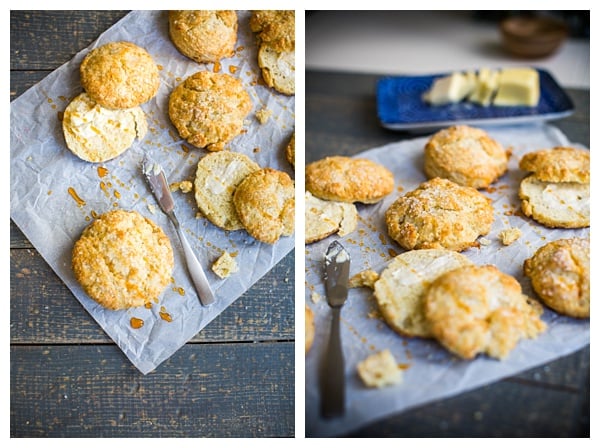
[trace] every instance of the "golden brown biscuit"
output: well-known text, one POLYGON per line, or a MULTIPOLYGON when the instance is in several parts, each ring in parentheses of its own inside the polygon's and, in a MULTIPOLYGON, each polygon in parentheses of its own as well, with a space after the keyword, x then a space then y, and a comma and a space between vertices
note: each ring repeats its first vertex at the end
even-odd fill
POLYGON ((286 160, 291 164, 294 169, 295 167, 295 132, 293 132, 291 137, 287 145, 285 150, 286 160))
POLYGON ((194 184, 195 198, 200 212, 215 225, 226 230, 237 230, 245 228, 239 219, 233 203, 233 196, 236 188, 249 174, 260 169, 259 165, 243 154, 226 151, 214 153, 209 153, 198 162, 194 184))
POLYGON ((175 88, 169 97, 169 116, 180 136, 194 146, 212 151, 221 151, 229 141, 242 132, 245 117, 249 114, 252 108, 252 102, 241 81, 228 74, 200 71, 190 76, 175 88))
POLYGON ((332 201, 327 201, 314 197, 308 190, 305 194, 305 244, 309 244, 323 239, 337 232, 340 236, 344 236, 350 233, 356 229, 358 217, 358 213, 355 205, 351 203, 332 201))
POLYGON ((82 93, 72 100, 65 110, 62 122, 63 132, 67 146, 77 157, 90 162, 103 162, 116 157, 121 154, 131 146, 136 138, 141 139, 147 133, 147 124, 145 115, 142 109, 138 107, 127 109, 108 109, 101 106, 97 103, 86 93, 82 93))
POLYGON ((103 214, 86 228, 74 246, 72 257, 72 266, 76 279, 90 297, 106 308, 115 310, 141 306, 157 299, 170 282, 174 265, 173 251, 169 239, 156 224, 134 211, 115 210, 103 214))
POLYGON ((565 182, 586 183, 590 183, 590 155, 589 150, 579 149, 568 147, 556 147, 554 148, 535 151, 525 154, 521 159, 519 165, 520 169, 534 173, 535 177, 539 180, 547 182, 565 182))
POLYGON ((436 279, 427 290, 424 297, 426 316, 431 326, 432 332, 438 341, 450 351, 465 359, 470 359, 481 353, 500 359, 506 358, 521 338, 534 338, 546 328, 540 317, 543 310, 540 304, 522 294, 521 286, 516 279, 498 270, 494 265, 485 266, 467 266, 447 272, 436 279))
POLYGON ((315 330, 314 317, 312 310, 305 304, 305 355, 308 353, 313 343, 315 330))
POLYGON ((460 125, 444 129, 434 134, 425 146, 424 161, 424 170, 429 179, 439 177, 448 179, 460 185, 472 187, 478 189, 487 187, 494 182, 506 172, 509 152, 504 149, 501 144, 494 140, 483 130, 464 125, 460 125))
POLYGON ((590 244, 589 239, 575 238, 569 238, 551 242, 539 248, 532 257, 524 260, 524 274, 531 279, 533 288, 545 304, 559 313, 578 318, 588 318, 590 314, 590 244))
POLYGON ((99 104, 104 107, 114 109, 120 109, 136 107, 154 97, 158 90, 160 84, 158 67, 146 50, 130 42, 111 42, 91 50, 82 61, 80 68, 81 83, 86 92, 99 104))
POLYGON ((294 231, 295 207, 294 183, 287 173, 269 168, 264 168, 250 174, 239 184, 234 193, 233 202, 240 221, 248 233, 257 240, 271 244, 275 243, 281 236, 290 236, 294 231))
POLYGON ((306 166, 305 173, 305 181, 306 189, 319 198, 326 200, 349 202, 376 203, 394 190, 394 178, 392 173, 385 167, 368 159, 339 156, 332 156, 314 162, 306 166))
POLYGON ((375 296, 379 309, 387 324, 395 331, 404 336, 429 338, 433 337, 429 323, 425 317, 424 295, 430 284, 442 274, 459 267, 471 265, 472 263, 468 258, 455 251, 438 249, 424 249, 405 252, 397 256, 391 261, 375 283, 375 296))
POLYGON ((523 214, 548 227, 555 228, 581 228, 590 226, 590 184, 575 182, 545 182, 537 179, 535 175, 529 175, 520 182, 519 195, 523 214))
POLYGON ((472 187, 464 187, 446 179, 435 178, 421 184, 417 188, 396 200, 386 212, 386 222, 389 235, 405 249, 446 249, 461 251, 477 245, 477 237, 488 234, 494 219, 493 209, 491 200, 472 187))

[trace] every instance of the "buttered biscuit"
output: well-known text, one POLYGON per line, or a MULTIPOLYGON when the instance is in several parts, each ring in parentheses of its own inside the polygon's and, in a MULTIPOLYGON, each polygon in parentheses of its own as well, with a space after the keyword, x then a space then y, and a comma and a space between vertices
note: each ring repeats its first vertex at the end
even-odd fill
POLYGON ((490 264, 485 266, 467 266, 450 271, 437 278, 429 287, 424 295, 425 313, 435 338, 450 351, 465 359, 470 359, 481 353, 500 359, 506 358, 521 338, 534 338, 546 328, 540 317, 543 310, 540 304, 522 294, 521 286, 515 278, 503 273, 490 264))
POLYGON ((143 138, 147 131, 147 124, 145 115, 140 106, 128 109, 108 109, 101 106, 97 103, 86 93, 82 93, 71 101, 65 110, 62 123, 63 131, 67 146, 77 157, 90 162, 103 162, 111 159, 121 154, 132 145, 136 137, 139 139, 143 138))
POLYGON ((506 172, 509 153, 498 142, 493 139, 483 130, 463 125, 440 130, 426 143, 424 157, 424 171, 429 178, 439 177, 448 179, 460 185, 472 187, 477 189, 487 187, 495 181, 506 172))
POLYGON ((250 174, 239 184, 234 193, 233 200, 236 211, 241 223, 249 234, 256 239, 266 243, 273 244, 282 236, 291 236, 294 231, 295 205, 294 183, 287 173, 270 168, 264 168, 250 174))
POLYGON ((424 249, 405 252, 397 256, 391 261, 375 283, 375 296, 379 309, 387 324, 398 333, 405 336, 429 338, 433 336, 428 322, 425 315, 424 294, 431 283, 442 274, 456 268, 473 264, 468 258, 454 251, 438 249, 424 249))
POLYGON ((158 90, 160 84, 158 67, 146 50, 130 42, 110 42, 90 51, 81 63, 80 70, 81 83, 86 92, 99 104, 104 107, 114 109, 119 109, 136 107, 154 97, 158 90))
POLYGON ((235 46, 237 39, 238 22, 236 12, 231 10, 178 10, 169 12, 169 32, 171 40, 179 51, 184 55, 200 63, 218 62, 222 58, 231 57, 234 53, 235 46))
POLYGON ((521 159, 519 163, 520 169, 534 173, 535 177, 541 181, 550 182, 565 182, 586 183, 590 183, 590 155, 589 150, 579 149, 568 147, 554 147, 556 148, 536 151, 525 154, 521 159))
POLYGON ((174 265, 173 251, 169 240, 160 227, 135 211, 113 210, 102 215, 86 228, 74 246, 72 254, 72 266, 76 278, 88 295, 104 307, 114 310, 141 306, 157 299, 170 282, 174 265))
POLYGON ((405 249, 447 249, 461 251, 477 245, 476 238, 489 233, 494 219, 493 208, 490 200, 472 187, 464 187, 446 179, 435 178, 421 184, 418 188, 397 199, 386 212, 386 222, 389 235, 405 249))
POLYGON ((210 153, 203 157, 198 163, 194 184, 195 198, 200 212, 215 225, 226 230, 238 230, 244 228, 238 217, 233 201, 234 191, 244 178, 251 173, 260 169, 259 165, 243 154, 226 151, 214 153, 210 153))
POLYGON ((240 80, 228 74, 202 71, 193 74, 175 88, 169 97, 169 117, 181 137, 194 146, 212 151, 222 151, 227 143, 242 132, 245 117, 249 114, 252 108, 252 102, 240 80))
POLYGON ((394 190, 394 178, 392 173, 382 165, 367 159, 338 156, 332 156, 314 162, 306 166, 305 173, 305 181, 306 189, 320 199, 347 202, 376 203, 394 190))
POLYGON ((569 238, 551 242, 539 248, 532 257, 525 260, 524 265, 524 274, 531 279, 533 289, 546 305, 558 312, 572 317, 585 318, 590 317, 590 244, 589 239, 575 238, 569 238))
POLYGON ((308 190, 305 194, 305 243, 307 244, 315 242, 325 238, 337 232, 340 236, 344 236, 354 231, 357 225, 358 215, 355 204, 335 201, 327 201, 314 197, 308 190))

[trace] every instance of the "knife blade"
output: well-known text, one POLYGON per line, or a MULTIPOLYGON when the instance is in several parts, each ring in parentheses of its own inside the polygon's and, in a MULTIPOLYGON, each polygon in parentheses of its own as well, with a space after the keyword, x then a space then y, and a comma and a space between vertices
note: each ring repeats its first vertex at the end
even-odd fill
POLYGON ((322 415, 328 418, 342 416, 345 412, 345 372, 343 352, 340 330, 340 319, 341 309, 347 299, 350 261, 350 255, 338 241, 334 241, 328 248, 325 257, 326 294, 328 304, 332 310, 332 314, 330 334, 322 376, 321 409, 322 415))
POLYGON ((163 212, 168 216, 175 227, 183 249, 188 271, 200 300, 203 306, 207 306, 214 302, 215 298, 209 284, 203 269, 193 250, 188 242, 175 214, 175 205, 162 167, 148 156, 145 155, 142 165, 142 169, 144 176, 147 181, 154 196, 163 212))

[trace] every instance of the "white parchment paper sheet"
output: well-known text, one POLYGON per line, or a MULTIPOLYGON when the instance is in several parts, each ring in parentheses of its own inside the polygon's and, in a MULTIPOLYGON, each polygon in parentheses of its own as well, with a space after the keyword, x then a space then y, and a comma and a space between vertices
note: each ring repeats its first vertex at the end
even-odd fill
MULTIPOLYGON (((481 356, 471 361, 465 361, 451 355, 432 340, 403 338, 395 333, 381 320, 375 317, 377 306, 368 288, 352 289, 342 310, 342 340, 346 364, 346 416, 336 419, 320 419, 318 373, 327 344, 331 314, 326 302, 323 278, 323 257, 328 245, 338 236, 332 236, 306 247, 306 303, 314 311, 316 330, 313 346, 306 359, 306 436, 324 437, 344 434, 382 417, 481 386, 568 354, 589 344, 590 327, 589 320, 578 320, 558 315, 546 308, 542 317, 549 329, 536 339, 521 341, 507 359, 500 361, 481 356), (409 365, 400 384, 378 390, 366 388, 356 374, 356 364, 369 355, 386 348, 390 349, 398 363, 409 365)), ((567 237, 589 237, 589 228, 571 230, 546 228, 516 212, 520 209, 517 186, 526 173, 518 169, 518 162, 522 155, 533 150, 571 144, 557 128, 541 124, 532 126, 489 128, 487 132, 506 147, 512 147, 513 154, 509 161, 509 171, 490 190, 481 192, 494 200, 495 220, 491 231, 486 237, 492 244, 462 252, 476 264, 495 264, 500 270, 517 278, 526 294, 534 296, 529 281, 522 274, 523 261, 548 242, 567 237), (503 246, 498 237, 499 231, 517 226, 524 234, 510 246, 503 246)), ((394 173, 397 190, 377 205, 358 205, 360 219, 356 232, 339 239, 351 256, 350 276, 366 269, 373 269, 380 273, 393 256, 404 251, 387 234, 384 215, 388 207, 400 196, 412 190, 426 180, 423 170, 423 149, 428 136, 369 150, 358 155, 383 164, 394 173)))
MULTIPOLYGON (((211 307, 202 307, 187 273, 181 247, 174 228, 159 208, 141 174, 141 162, 146 152, 163 167, 169 183, 194 179, 197 162, 207 152, 184 143, 168 119, 168 98, 172 89, 190 75, 201 70, 215 70, 214 64, 198 64, 179 53, 169 39, 167 11, 137 11, 129 14, 99 37, 94 43, 11 103, 11 217, 39 252, 94 318, 141 372, 148 373, 169 357, 232 303, 293 249, 294 237, 283 237, 274 246, 258 242, 244 231, 226 232, 202 218, 196 218, 197 208, 192 194, 174 193, 177 215, 206 273, 217 300, 211 307), (126 40, 144 47, 159 65, 161 84, 157 96, 142 106, 147 115, 149 131, 144 138, 116 159, 100 164, 89 163, 75 157, 65 146, 60 117, 69 101, 82 91, 79 79, 79 65, 90 49, 116 40, 126 40), (125 311, 106 311, 88 297, 75 281, 71 268, 71 253, 74 243, 94 216, 116 208, 135 210, 157 223, 171 239, 175 255, 174 283, 169 285, 158 303, 149 310, 143 307, 125 311), (221 281, 209 268, 224 250, 234 254, 240 271, 221 281), (144 319, 144 325, 140 330, 131 329, 130 317, 144 319), (71 186, 86 204, 79 206, 67 191, 71 186), (169 323, 159 316, 162 307, 173 319, 169 323), (104 166, 109 173, 101 178, 97 166, 104 166)), ((230 143, 230 149, 247 155, 261 166, 274 168, 294 174, 284 156, 284 149, 294 128, 296 98, 279 94, 263 84, 256 61, 257 47, 249 25, 250 12, 241 10, 235 56, 223 60, 216 69, 240 78, 253 101, 253 110, 246 119, 245 132, 230 143), (254 113, 265 107, 273 112, 266 124, 258 123, 254 113)))

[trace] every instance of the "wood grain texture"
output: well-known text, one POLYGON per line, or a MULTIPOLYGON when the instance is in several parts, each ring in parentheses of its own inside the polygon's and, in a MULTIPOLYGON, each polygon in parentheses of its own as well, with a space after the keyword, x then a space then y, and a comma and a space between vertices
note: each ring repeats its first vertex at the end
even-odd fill
POLYGON ((68 346, 44 345, 11 347, 11 410, 10 437, 283 437, 294 437, 294 388, 288 377, 293 369, 293 343, 261 344, 188 344, 153 372, 144 377, 124 359, 122 352, 112 345, 68 346))

